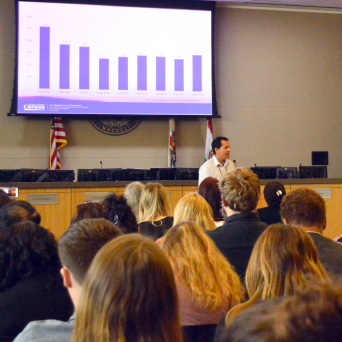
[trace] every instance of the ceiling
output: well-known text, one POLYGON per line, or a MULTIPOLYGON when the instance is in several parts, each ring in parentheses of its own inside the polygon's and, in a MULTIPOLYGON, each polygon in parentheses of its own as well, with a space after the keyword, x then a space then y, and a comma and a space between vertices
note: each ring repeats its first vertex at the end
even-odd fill
POLYGON ((265 5, 270 6, 293 7, 309 7, 313 9, 321 10, 325 9, 334 11, 335 10, 339 11, 342 10, 342 0, 220 0, 216 2, 221 2, 226 4, 239 5, 265 5))

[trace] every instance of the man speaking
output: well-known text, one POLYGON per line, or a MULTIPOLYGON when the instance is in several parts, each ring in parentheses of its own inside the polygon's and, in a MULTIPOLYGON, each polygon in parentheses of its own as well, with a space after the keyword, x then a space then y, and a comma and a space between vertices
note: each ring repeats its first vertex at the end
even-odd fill
POLYGON ((235 165, 232 161, 228 159, 230 154, 230 145, 227 137, 216 137, 211 144, 212 148, 213 156, 202 165, 199 170, 199 185, 205 178, 210 177, 214 177, 220 181, 225 174, 235 169, 235 165))

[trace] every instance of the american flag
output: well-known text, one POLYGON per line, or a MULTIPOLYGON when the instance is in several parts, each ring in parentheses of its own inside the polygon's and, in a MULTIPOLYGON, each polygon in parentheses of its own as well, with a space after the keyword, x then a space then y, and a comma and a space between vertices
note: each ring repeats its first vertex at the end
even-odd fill
POLYGON ((60 159, 60 155, 59 150, 64 147, 67 143, 66 134, 65 134, 61 118, 59 117, 54 117, 51 119, 50 134, 50 152, 49 169, 61 169, 60 159))

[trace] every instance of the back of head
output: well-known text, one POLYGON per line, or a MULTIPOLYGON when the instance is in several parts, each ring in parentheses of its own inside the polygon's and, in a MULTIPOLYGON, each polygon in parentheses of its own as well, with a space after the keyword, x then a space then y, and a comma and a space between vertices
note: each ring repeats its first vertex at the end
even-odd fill
POLYGON ((169 259, 176 275, 176 279, 191 293, 193 299, 199 306, 204 307, 210 310, 214 310, 219 307, 228 306, 232 306, 240 302, 243 297, 243 293, 239 277, 234 271, 227 259, 220 253, 215 244, 198 224, 194 222, 182 222, 171 228, 164 236, 161 247, 169 259))
POLYGON ((252 212, 256 207, 258 203, 260 195, 260 185, 259 180, 257 175, 253 173, 250 169, 246 168, 238 168, 226 174, 223 178, 219 183, 219 188, 221 192, 224 206, 229 208, 235 211, 243 213, 252 212))
POLYGON ((137 223, 136 218, 131 208, 128 204, 124 196, 117 196, 113 193, 105 198, 103 202, 104 208, 104 218, 110 221, 120 228, 125 233, 131 233, 138 232, 138 227, 137 223))
POLYGON ((138 222, 139 218, 139 206, 141 194, 144 187, 143 183, 137 182, 132 182, 126 186, 124 193, 125 198, 126 198, 129 205, 131 207, 134 214, 138 222))
POLYGON ((73 275, 76 281, 82 286, 87 270, 88 270, 93 259, 98 251, 109 241, 123 234, 117 227, 107 220, 103 219, 86 219, 75 223, 70 226, 67 231, 63 234, 58 243, 58 251, 62 263, 73 275))
POLYGON ((228 138, 219 136, 220 137, 217 137, 213 140, 211 145, 213 154, 214 156, 216 152, 215 149, 216 148, 220 149, 221 145, 222 146, 221 142, 222 140, 226 141, 230 141, 229 140, 228 138))
POLYGON ((221 195, 218 185, 218 181, 216 178, 210 177, 206 177, 201 183, 198 189, 198 194, 202 196, 208 203, 212 209, 215 221, 219 221, 223 220, 223 217, 221 213, 222 204, 221 195))
POLYGON ((305 342, 338 342, 342 340, 342 292, 341 288, 334 288, 327 282, 311 282, 303 289, 297 290, 294 295, 286 297, 282 300, 270 300, 261 302, 253 307, 249 308, 244 312, 237 316, 225 332, 220 342, 294 342, 292 341, 305 342))
POLYGON ((93 202, 91 201, 87 202, 85 202, 77 204, 77 209, 75 214, 71 222, 71 224, 78 222, 85 219, 90 219, 103 218, 104 216, 104 207, 102 203, 103 202, 95 201, 93 202))
POLYGON ((171 203, 169 198, 163 185, 156 183, 147 183, 144 188, 141 195, 139 209, 139 221, 150 221, 154 220, 158 216, 171 216, 172 214, 171 203))
POLYGON ((275 224, 270 226, 261 234, 254 247, 249 262, 246 273, 246 283, 247 291, 250 297, 256 296, 260 299, 264 299, 277 297, 292 294, 295 287, 304 285, 309 275, 324 279, 326 279, 327 275, 319 260, 316 248, 311 238, 307 233, 300 229, 289 225, 275 224))
POLYGON ((26 201, 18 200, 19 201, 14 201, 3 206, 0 210, 0 233, 2 233, 8 228, 12 225, 24 221, 30 221, 34 222, 39 225, 41 221, 41 216, 37 213, 35 209, 30 203, 26 201))
POLYGON ((195 193, 191 193, 182 197, 177 203, 174 213, 174 225, 182 222, 189 221, 194 221, 200 225, 204 230, 214 230, 216 227, 211 207, 201 195, 195 193))
POLYGON ((0 208, 1 208, 5 205, 12 202, 11 198, 9 196, 4 190, 0 189, 0 208))
POLYGON ((57 244, 52 233, 42 227, 31 221, 24 221, 9 227, 0 235, 0 291, 7 289, 22 279, 36 274, 45 273, 49 274, 59 272, 60 264, 57 249, 57 244))
POLYGON ((286 220, 289 224, 297 226, 302 228, 311 227, 315 227, 321 230, 325 229, 326 221, 326 210, 325 203, 323 199, 318 193, 313 190, 306 188, 299 188, 292 191, 283 198, 281 205, 281 209, 280 214, 282 218, 286 220))
POLYGON ((280 182, 276 181, 272 181, 267 183, 264 189, 264 196, 268 206, 279 206, 283 198, 286 194, 285 188, 284 187, 280 182))
POLYGON ((81 295, 80 304, 78 308, 72 341, 95 342, 103 342, 118 341, 122 342, 155 341, 169 342, 174 341, 182 341, 178 315, 177 295, 172 269, 166 257, 157 245, 150 239, 137 234, 129 234, 117 238, 105 245, 96 256, 87 274, 81 295))

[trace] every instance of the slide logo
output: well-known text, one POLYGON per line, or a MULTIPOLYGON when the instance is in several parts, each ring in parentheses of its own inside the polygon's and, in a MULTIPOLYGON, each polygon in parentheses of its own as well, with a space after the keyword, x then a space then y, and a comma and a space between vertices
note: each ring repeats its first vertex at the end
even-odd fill
POLYGON ((29 111, 38 111, 45 110, 45 104, 25 104, 24 106, 24 110, 29 111))

